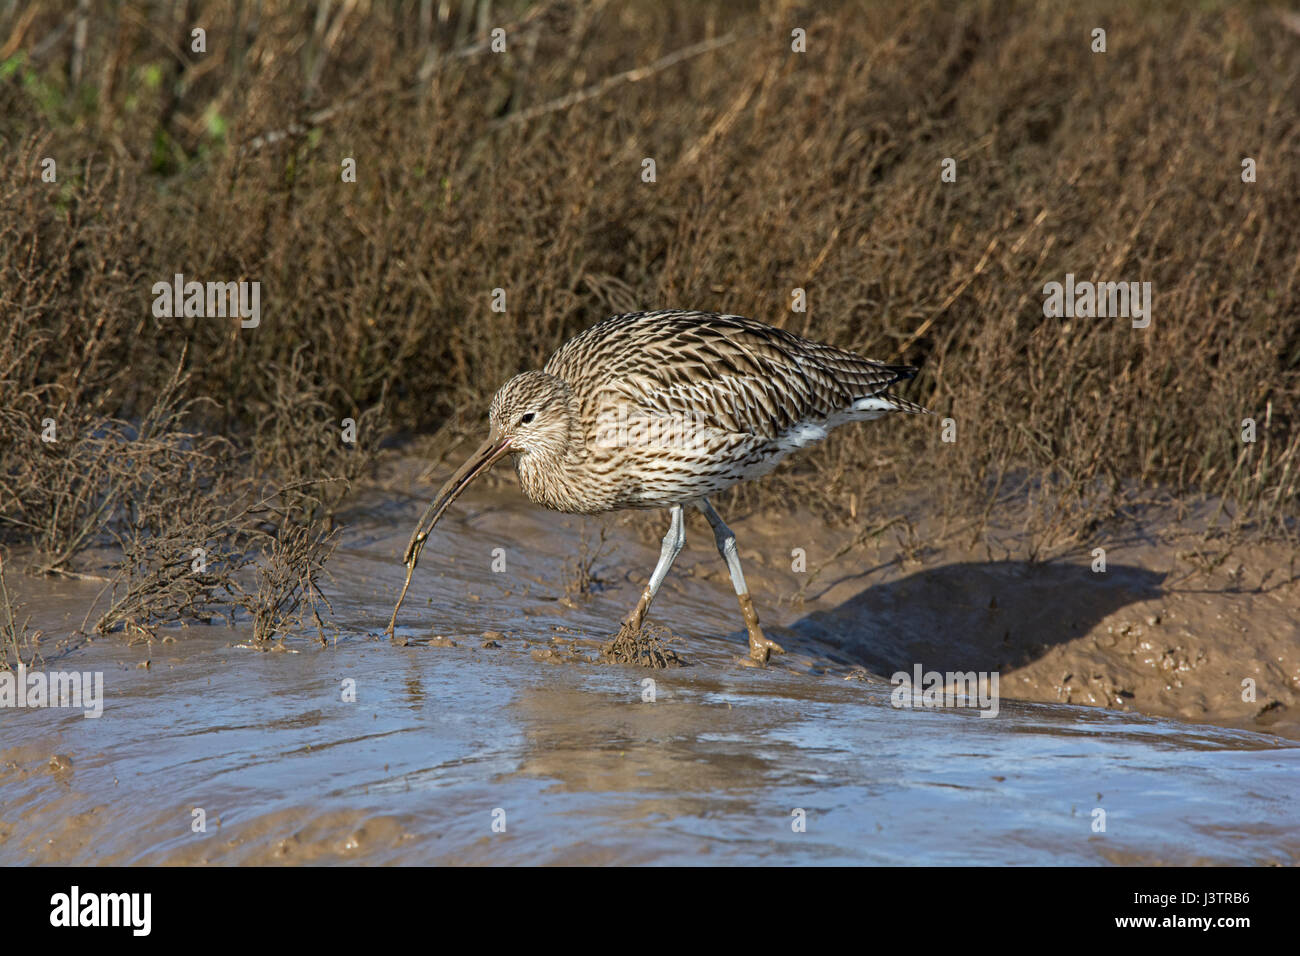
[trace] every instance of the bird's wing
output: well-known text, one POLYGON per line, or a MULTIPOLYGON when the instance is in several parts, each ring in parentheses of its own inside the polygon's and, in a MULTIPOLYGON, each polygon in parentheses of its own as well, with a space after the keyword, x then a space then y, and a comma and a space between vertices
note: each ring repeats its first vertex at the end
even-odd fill
POLYGON ((908 411, 916 405, 884 395, 890 385, 914 376, 916 369, 874 362, 846 351, 806 340, 787 332, 743 317, 696 312, 666 311, 613 316, 579 334, 551 357, 544 370, 564 378, 585 401, 600 401, 604 409, 585 408, 588 413, 607 412, 611 402, 625 401, 646 412, 695 422, 705 427, 770 440, 778 439, 802 423, 821 421, 851 409, 856 401, 877 396, 908 411))

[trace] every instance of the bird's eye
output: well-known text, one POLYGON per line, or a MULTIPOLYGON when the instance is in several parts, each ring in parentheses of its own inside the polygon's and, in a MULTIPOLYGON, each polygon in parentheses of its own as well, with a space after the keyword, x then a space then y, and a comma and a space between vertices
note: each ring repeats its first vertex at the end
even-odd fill
POLYGON ((536 413, 530 412, 523 415, 520 419, 520 424, 530 424, 536 417, 536 413))

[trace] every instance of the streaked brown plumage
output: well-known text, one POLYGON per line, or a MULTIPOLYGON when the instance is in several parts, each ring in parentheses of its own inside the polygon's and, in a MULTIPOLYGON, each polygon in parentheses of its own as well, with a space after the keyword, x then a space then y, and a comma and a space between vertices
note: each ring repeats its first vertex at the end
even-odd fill
POLYGON ((881 364, 744 317, 697 312, 661 311, 612 316, 574 337, 549 359, 542 371, 522 373, 504 384, 491 401, 489 438, 432 502, 407 548, 407 585, 421 546, 443 511, 473 479, 506 454, 511 455, 524 493, 536 503, 563 512, 591 514, 623 508, 670 507, 673 520, 655 572, 624 627, 637 630, 683 539, 682 505, 696 505, 709 518, 745 615, 752 656, 760 660, 781 649, 763 635, 740 569, 734 538, 706 499, 740 481, 767 473, 789 452, 824 438, 829 429, 845 422, 871 420, 891 411, 926 412, 921 406, 889 394, 889 387, 916 374, 914 367, 881 364))

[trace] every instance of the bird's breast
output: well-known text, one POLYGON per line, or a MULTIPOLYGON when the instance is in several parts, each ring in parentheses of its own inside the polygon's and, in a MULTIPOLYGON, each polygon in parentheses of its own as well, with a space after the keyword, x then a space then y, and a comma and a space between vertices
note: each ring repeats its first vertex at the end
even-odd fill
POLYGON ((522 491, 533 502, 549 509, 567 513, 593 514, 611 510, 616 495, 608 480, 608 476, 600 469, 564 459, 524 454, 515 459, 515 467, 522 491))

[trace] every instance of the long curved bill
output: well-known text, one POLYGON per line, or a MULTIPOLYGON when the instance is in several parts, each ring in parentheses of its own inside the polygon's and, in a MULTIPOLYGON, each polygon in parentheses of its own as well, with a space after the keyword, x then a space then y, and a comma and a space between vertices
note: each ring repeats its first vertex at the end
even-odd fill
POLYGON ((475 478, 486 471, 510 450, 509 438, 502 440, 488 438, 470 457, 462 466, 444 485, 429 505, 417 526, 404 555, 404 563, 411 564, 418 556, 418 551, 446 510, 475 478))
POLYGON ((408 544, 403 559, 407 568, 406 579, 386 632, 392 637, 397 615, 409 587, 413 572, 425 542, 436 524, 447 509, 474 480, 510 451, 510 438, 500 439, 489 437, 449 479, 430 503, 417 525, 408 544))

